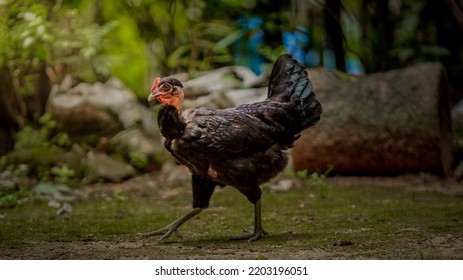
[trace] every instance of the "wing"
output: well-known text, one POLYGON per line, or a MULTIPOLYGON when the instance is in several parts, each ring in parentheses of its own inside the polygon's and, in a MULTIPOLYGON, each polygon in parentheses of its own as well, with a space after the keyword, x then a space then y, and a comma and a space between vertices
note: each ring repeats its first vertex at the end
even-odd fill
POLYGON ((261 149, 265 149, 275 144, 277 140, 271 126, 261 119, 253 114, 237 108, 218 110, 201 108, 188 110, 184 115, 187 124, 184 132, 181 138, 183 140, 182 147, 191 151, 199 153, 205 156, 214 156, 228 154, 241 154, 261 149))

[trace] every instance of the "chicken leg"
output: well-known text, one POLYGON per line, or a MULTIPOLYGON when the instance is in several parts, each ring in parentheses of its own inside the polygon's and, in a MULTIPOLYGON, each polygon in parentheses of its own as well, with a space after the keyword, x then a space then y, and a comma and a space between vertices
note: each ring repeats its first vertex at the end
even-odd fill
POLYGON ((139 237, 144 238, 158 235, 162 235, 161 239, 165 239, 169 237, 172 233, 174 233, 179 237, 181 238, 181 236, 178 232, 178 228, 184 223, 195 216, 202 212, 205 208, 194 208, 192 210, 173 222, 165 227, 161 229, 145 233, 139 237))
POLYGON ((248 235, 237 237, 232 237, 231 240, 239 240, 248 239, 248 242, 252 242, 257 240, 263 237, 268 235, 268 233, 264 230, 262 226, 261 211, 261 199, 259 199, 254 205, 254 216, 255 222, 254 229, 254 233, 248 235))

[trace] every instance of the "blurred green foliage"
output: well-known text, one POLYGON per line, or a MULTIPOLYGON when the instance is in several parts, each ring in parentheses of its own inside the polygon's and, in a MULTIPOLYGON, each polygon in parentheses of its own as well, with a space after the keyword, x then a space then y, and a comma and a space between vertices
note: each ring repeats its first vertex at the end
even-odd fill
MULTIPOLYGON (((297 0, 291 1, 251 0, 123 0, 117 1, 65 0, 0 0, 0 132, 11 135, 9 148, 58 146, 67 148, 71 144, 67 134, 55 132, 52 136, 53 120, 46 121, 46 104, 52 86, 61 82, 66 75, 71 74, 79 81, 104 81, 114 74, 135 92, 140 99, 145 99, 153 77, 182 72, 194 73, 237 63, 252 63, 248 56, 252 53, 261 57, 262 63, 271 65, 278 55, 288 51, 283 43, 282 34, 302 27, 307 36, 304 48, 305 54, 314 56, 317 63, 311 66, 324 65, 329 58, 325 51, 331 47, 326 29, 326 18, 333 17, 342 30, 342 47, 346 60, 358 59, 367 73, 386 70, 424 61, 440 61, 445 65, 452 85, 457 89, 463 88, 463 28, 458 25, 455 13, 446 3, 455 2, 460 13, 463 0, 434 1, 414 0, 342 0, 339 14, 335 13, 332 5, 338 1, 297 0), (258 19, 253 27, 250 23, 253 19, 258 19), (249 44, 257 38, 262 41, 249 44)), ((146 163, 142 155, 132 154, 129 161, 143 169, 146 163)), ((451 100, 456 101, 463 96, 456 96, 451 100)))
POLYGON ((52 117, 50 113, 45 113, 39 120, 40 127, 34 128, 29 125, 24 126, 16 135, 15 144, 15 149, 34 148, 47 148, 53 145, 60 147, 69 147, 71 143, 68 135, 63 132, 53 133, 53 129, 54 129, 56 125, 56 121, 52 117))
POLYGON ((55 181, 58 183, 65 184, 69 183, 71 179, 75 177, 76 173, 73 169, 69 168, 65 163, 63 166, 59 167, 55 166, 51 168, 51 174, 55 176, 55 181))
POLYGON ((98 75, 110 75, 108 60, 104 55, 104 50, 106 46, 105 36, 116 27, 117 23, 113 21, 100 25, 85 21, 78 9, 70 7, 62 7, 62 0, 52 5, 52 1, 36 1, 22 0, 16 1, 6 0, 0 2, 0 12, 1 16, 0 25, 0 66, 7 67, 12 72, 12 76, 18 87, 18 93, 28 95, 33 94, 28 82, 34 80, 36 72, 41 66, 45 65, 47 73, 52 82, 59 82, 63 75, 69 73, 75 74, 84 80, 92 81, 98 79, 98 75))
MULTIPOLYGON (((52 83, 60 82, 64 75, 70 73, 86 81, 104 80, 110 75, 117 75, 142 98, 154 75, 167 75, 184 71, 193 72, 207 70, 234 63, 238 54, 244 55, 248 50, 241 46, 251 39, 252 34, 240 27, 238 21, 244 17, 261 19, 265 42, 256 50, 268 63, 285 50, 282 46, 281 32, 294 30, 299 25, 307 28, 310 41, 307 46, 317 51, 323 64, 323 52, 327 42, 323 11, 331 12, 329 2, 299 0, 283 3, 267 0, 220 0, 216 1, 196 0, 139 0, 103 1, 79 0, 67 1, 1 0, 0 5, 0 65, 10 70, 18 93, 26 95, 34 94, 34 81, 40 78, 37 72, 43 66, 52 83)), ((463 71, 451 63, 450 58, 461 63, 463 54, 454 50, 463 43, 460 38, 451 49, 442 33, 447 32, 452 35, 461 33, 443 2, 416 0, 391 0, 385 1, 363 0, 342 0, 341 12, 336 19, 343 31, 343 42, 346 58, 360 59, 368 72, 389 69, 425 60, 446 60, 459 73, 463 71)))
POLYGON ((140 170, 142 170, 146 168, 149 164, 150 163, 147 155, 143 153, 136 151, 132 151, 128 154, 129 156, 131 165, 135 167, 140 170))

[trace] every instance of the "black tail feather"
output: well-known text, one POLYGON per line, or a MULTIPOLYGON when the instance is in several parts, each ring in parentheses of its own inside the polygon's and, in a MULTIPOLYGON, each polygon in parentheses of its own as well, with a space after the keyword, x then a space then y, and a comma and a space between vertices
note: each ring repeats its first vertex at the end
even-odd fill
POLYGON ((270 77, 268 91, 268 98, 285 95, 288 101, 298 99, 300 103, 299 106, 303 116, 302 123, 304 129, 316 124, 320 118, 322 111, 321 105, 315 98, 311 81, 309 79, 308 74, 304 67, 297 62, 290 54, 283 54, 276 61, 270 77))
POLYGON ((313 93, 312 89, 312 85, 308 77, 308 75, 304 67, 299 64, 290 54, 283 54, 276 61, 270 77, 268 97, 270 97, 281 94, 285 94, 289 97, 292 98, 296 97, 300 99, 304 102, 313 93))
POLYGON ((322 111, 322 107, 320 103, 314 97, 312 101, 307 103, 308 105, 304 107, 303 114, 304 118, 302 124, 304 129, 308 128, 314 125, 320 120, 322 111))

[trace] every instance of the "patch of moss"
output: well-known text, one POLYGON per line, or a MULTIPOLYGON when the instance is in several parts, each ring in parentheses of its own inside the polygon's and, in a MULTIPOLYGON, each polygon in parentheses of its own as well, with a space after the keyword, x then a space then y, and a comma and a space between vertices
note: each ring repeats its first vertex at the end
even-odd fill
MULTIPOLYGON (((293 258, 366 259, 436 259, 445 258, 462 259, 463 250, 451 243, 456 240, 463 240, 463 197, 459 195, 450 195, 428 191, 416 191, 412 186, 392 187, 358 186, 331 187, 328 197, 321 197, 319 190, 306 186, 286 192, 280 192, 264 189, 263 200, 263 226, 271 235, 251 244, 241 241, 228 241, 229 237, 251 232, 253 225, 253 206, 238 191, 229 187, 217 190, 212 199, 211 207, 179 228, 185 239, 180 239, 173 235, 169 239, 161 241, 156 237, 140 241, 137 234, 163 227, 190 209, 190 189, 187 185, 172 189, 153 189, 152 195, 146 195, 146 189, 131 190, 106 199, 90 199, 73 203, 73 211, 61 216, 56 214, 56 210, 43 203, 29 203, 13 209, 2 209, 3 218, 0 222, 0 249, 8 249, 11 255, 35 244, 46 242, 111 242, 132 244, 134 252, 143 252, 145 258, 166 259, 178 258, 257 259, 293 258), (164 191, 170 191, 173 195, 158 195, 164 191)), ((108 251, 103 256, 100 251, 88 252, 88 258, 121 258, 132 249, 108 251)), ((41 258, 49 258, 48 252, 41 252, 41 258)))

